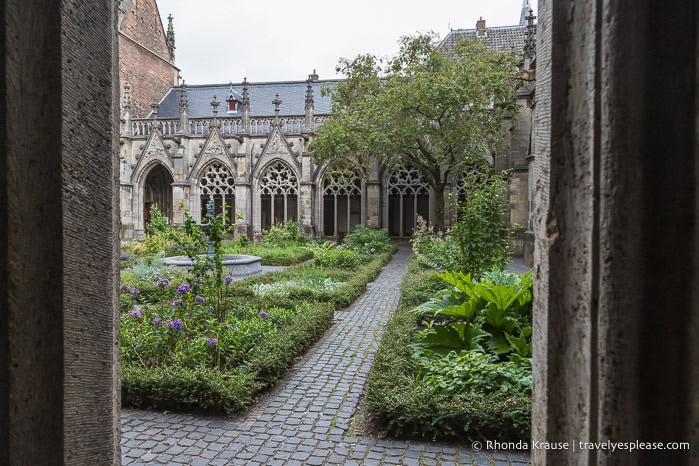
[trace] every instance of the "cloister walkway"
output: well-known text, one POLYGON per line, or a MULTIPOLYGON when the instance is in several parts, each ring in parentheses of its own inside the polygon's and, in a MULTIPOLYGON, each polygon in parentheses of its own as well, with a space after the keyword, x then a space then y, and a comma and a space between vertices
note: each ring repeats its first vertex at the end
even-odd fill
POLYGON ((237 420, 122 409, 122 460, 124 465, 159 464, 216 465, 372 465, 391 464, 414 465, 526 465, 529 460, 529 455, 479 452, 437 444, 408 441, 383 440, 352 436, 349 427, 356 410, 385 324, 398 302, 401 282, 406 272, 410 253, 410 248, 402 245, 391 261, 361 297, 348 308, 335 314, 336 323, 276 391, 255 408, 237 420))

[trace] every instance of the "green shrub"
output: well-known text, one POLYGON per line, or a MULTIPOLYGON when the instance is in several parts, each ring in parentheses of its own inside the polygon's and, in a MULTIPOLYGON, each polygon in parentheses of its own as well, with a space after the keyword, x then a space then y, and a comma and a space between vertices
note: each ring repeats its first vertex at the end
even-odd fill
POLYGON ((301 263, 313 259, 313 253, 308 249, 302 246, 274 246, 263 243, 248 247, 245 253, 261 257, 262 265, 285 266, 289 266, 301 263))
POLYGON ((358 253, 352 250, 347 249, 318 247, 312 250, 318 265, 324 267, 332 267, 346 269, 353 269, 358 266, 363 262, 363 257, 358 253))
POLYGON ((353 231, 344 238, 343 242, 343 246, 355 252, 362 254, 372 254, 380 252, 385 252, 392 251, 394 247, 390 240, 386 229, 373 229, 365 227, 361 225, 357 225, 353 231))
POLYGON ((276 246, 285 245, 297 245, 304 244, 306 240, 301 230, 301 221, 289 220, 281 224, 272 226, 270 229, 263 232, 264 239, 265 243, 276 246))
POLYGON ((532 379, 530 359, 520 358, 516 361, 500 362, 495 356, 473 351, 464 351, 458 354, 453 351, 442 357, 430 357, 421 352, 413 355, 418 367, 419 375, 419 380, 427 386, 433 387, 440 393, 459 395, 468 391, 477 391, 484 394, 492 394, 500 391, 514 395, 523 395, 531 397, 532 379))
POLYGON ((506 186, 504 175, 494 175, 485 183, 477 183, 469 188, 467 198, 458 206, 459 218, 450 229, 444 232, 436 230, 423 219, 419 217, 411 241, 417 262, 423 267, 444 271, 448 270, 468 273, 477 278, 489 270, 506 268, 509 258, 503 221, 506 210, 505 196, 506 186))
POLYGON ((199 368, 191 369, 178 367, 145 368, 138 366, 123 366, 121 377, 121 396, 123 405, 143 408, 148 407, 155 407, 159 409, 200 410, 231 413, 247 406, 252 403, 254 393, 260 389, 261 384, 255 381, 255 373, 238 370, 231 373, 225 373, 209 368, 199 368))

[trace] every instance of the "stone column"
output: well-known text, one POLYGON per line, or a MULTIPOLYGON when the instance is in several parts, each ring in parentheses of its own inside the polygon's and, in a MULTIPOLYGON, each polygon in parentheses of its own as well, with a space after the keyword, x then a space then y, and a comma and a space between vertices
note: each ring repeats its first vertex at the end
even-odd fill
POLYGON ((379 162, 375 157, 370 159, 366 185, 366 195, 364 201, 366 209, 365 225, 370 228, 388 228, 388 220, 385 211, 387 211, 387 206, 382 205, 381 184, 379 178, 380 175, 379 162))
POLYGON ((697 3, 693 0, 679 0, 670 8, 657 8, 657 3, 645 0, 599 2, 591 0, 547 0, 539 3, 535 168, 536 176, 535 230, 534 377, 533 439, 554 442, 692 442, 693 452, 674 450, 646 450, 622 453, 599 449, 533 450, 533 465, 591 465, 698 464, 697 319, 699 278, 697 224, 697 3))
POLYGON ((235 236, 244 236, 251 240, 252 233, 251 224, 252 220, 251 203, 252 198, 251 189, 251 185, 248 183, 242 183, 236 182, 235 189, 235 214, 236 218, 232 219, 231 221, 236 223, 236 227, 235 236))
POLYGON ((105 0, 76 0, 69 2, 46 2, 34 0, 8 0, 0 11, 3 25, 0 120, 0 259, 0 437, 0 464, 55 465, 59 464, 119 465, 119 421, 118 248, 119 215, 118 200, 118 146, 117 17, 116 2, 105 0))

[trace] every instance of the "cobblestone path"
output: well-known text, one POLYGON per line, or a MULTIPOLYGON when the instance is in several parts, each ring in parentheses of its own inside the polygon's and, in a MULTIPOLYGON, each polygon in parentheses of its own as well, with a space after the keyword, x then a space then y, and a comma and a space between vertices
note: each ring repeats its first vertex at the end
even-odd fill
POLYGON ((314 347, 279 389, 239 420, 233 420, 122 409, 122 465, 156 464, 221 465, 372 465, 391 464, 414 465, 526 465, 529 457, 521 454, 493 454, 449 447, 437 444, 352 437, 347 432, 356 409, 385 323, 397 305, 401 282, 406 271, 410 252, 409 247, 401 247, 392 260, 362 296, 346 310, 335 313, 336 322, 324 339, 314 347))

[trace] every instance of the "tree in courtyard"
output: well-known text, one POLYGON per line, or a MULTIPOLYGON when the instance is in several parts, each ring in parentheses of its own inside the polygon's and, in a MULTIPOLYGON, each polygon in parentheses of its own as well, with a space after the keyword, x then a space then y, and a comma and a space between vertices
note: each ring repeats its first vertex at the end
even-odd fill
POLYGON ((432 199, 436 225, 444 226, 444 193, 448 179, 456 172, 480 164, 489 159, 503 140, 503 122, 507 115, 516 112, 515 58, 511 55, 489 50, 482 41, 465 39, 451 52, 437 48, 434 34, 402 37, 398 54, 393 59, 381 60, 371 55, 361 55, 352 60, 342 59, 336 69, 348 78, 329 91, 333 98, 331 116, 320 126, 310 148, 318 162, 339 157, 352 160, 366 171, 372 156, 378 158, 383 164, 413 166, 420 170, 435 194, 432 199))

